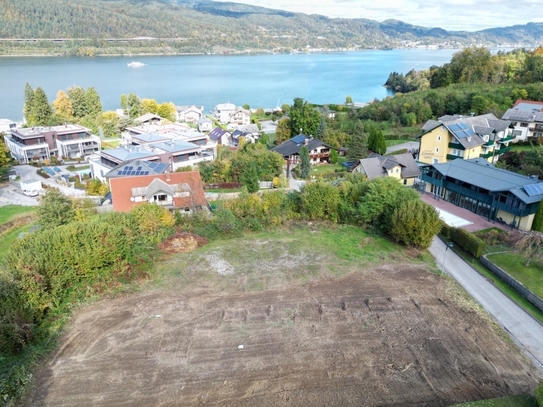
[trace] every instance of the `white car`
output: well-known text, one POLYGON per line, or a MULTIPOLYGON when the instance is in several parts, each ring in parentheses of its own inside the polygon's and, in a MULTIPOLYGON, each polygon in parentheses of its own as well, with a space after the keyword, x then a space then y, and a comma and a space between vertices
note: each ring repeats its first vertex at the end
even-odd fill
POLYGON ((24 189, 23 194, 30 197, 35 197, 39 195, 39 192, 36 190, 25 190, 24 189))

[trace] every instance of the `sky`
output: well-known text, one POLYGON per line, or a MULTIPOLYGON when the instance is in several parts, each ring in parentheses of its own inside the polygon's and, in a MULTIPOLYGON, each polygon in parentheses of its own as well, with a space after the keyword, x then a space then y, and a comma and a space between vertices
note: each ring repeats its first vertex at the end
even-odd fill
POLYGON ((333 18, 364 18, 381 22, 388 19, 395 19, 411 24, 426 27, 438 27, 446 30, 461 31, 478 31, 483 29, 525 24, 529 22, 543 22, 543 11, 540 0, 421 0, 415 1, 407 0, 276 0, 272 2, 268 0, 229 0, 233 2, 303 13, 324 15, 333 18))

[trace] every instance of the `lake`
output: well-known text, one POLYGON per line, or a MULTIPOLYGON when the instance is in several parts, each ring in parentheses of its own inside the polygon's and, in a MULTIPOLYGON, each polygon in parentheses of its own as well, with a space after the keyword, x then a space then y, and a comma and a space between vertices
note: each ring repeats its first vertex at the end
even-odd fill
POLYGON ((151 98, 160 102, 173 102, 177 105, 200 105, 210 112, 216 104, 230 102, 239 105, 248 104, 252 107, 274 107, 285 103, 292 104, 294 97, 301 97, 313 103, 343 103, 349 94, 355 102, 368 102, 376 98, 381 99, 392 93, 382 86, 392 71, 406 73, 412 69, 420 70, 449 62, 455 49, 422 50, 371 50, 351 52, 294 54, 230 55, 156 56, 78 58, 74 57, 0 57, 0 118, 22 121, 23 96, 25 84, 29 83, 33 88, 41 87, 46 93, 51 104, 59 91, 77 85, 85 88, 93 86, 100 95, 104 110, 112 110, 119 108, 121 94, 133 93, 142 98, 151 98), (126 65, 133 61, 143 62, 143 67, 131 68, 126 65))

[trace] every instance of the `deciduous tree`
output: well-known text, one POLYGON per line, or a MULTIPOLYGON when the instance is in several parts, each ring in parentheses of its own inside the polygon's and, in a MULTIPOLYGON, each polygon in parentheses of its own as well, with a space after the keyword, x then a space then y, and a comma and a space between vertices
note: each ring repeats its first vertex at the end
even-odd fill
POLYGON ((289 112, 291 134, 297 134, 301 133, 309 135, 316 135, 317 129, 319 125, 321 116, 309 103, 301 98, 294 98, 294 104, 290 107, 289 112))
POLYGON ((52 104, 55 109, 55 113, 62 119, 66 121, 73 119, 74 115, 74 110, 70 99, 67 94, 62 90, 58 90, 55 101, 54 100, 52 104))
POLYGON ((41 227, 46 229, 67 224, 74 220, 74 212, 71 199, 55 188, 48 189, 48 190, 40 199, 40 203, 37 211, 38 215, 38 222, 41 227))

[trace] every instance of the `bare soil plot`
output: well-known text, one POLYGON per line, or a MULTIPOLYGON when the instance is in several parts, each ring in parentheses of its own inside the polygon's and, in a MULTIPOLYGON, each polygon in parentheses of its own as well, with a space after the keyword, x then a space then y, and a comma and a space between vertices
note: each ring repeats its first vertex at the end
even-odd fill
MULTIPOLYGON (((139 294, 99 302, 77 312, 58 350, 38 377, 36 389, 27 400, 26 406, 389 406, 447 406, 465 401, 532 392, 538 379, 535 368, 451 283, 409 263, 388 263, 377 267, 350 273, 341 277, 320 277, 307 282, 294 281, 279 288, 245 292, 230 288, 220 292, 205 285, 139 294)), ((200 253, 201 270, 209 267, 205 259, 211 253, 200 253)), ((231 279, 231 274, 221 275, 217 269, 216 278, 231 279)), ((291 267, 304 267, 302 262, 291 267)), ((231 265, 233 275, 238 269, 231 265)))

